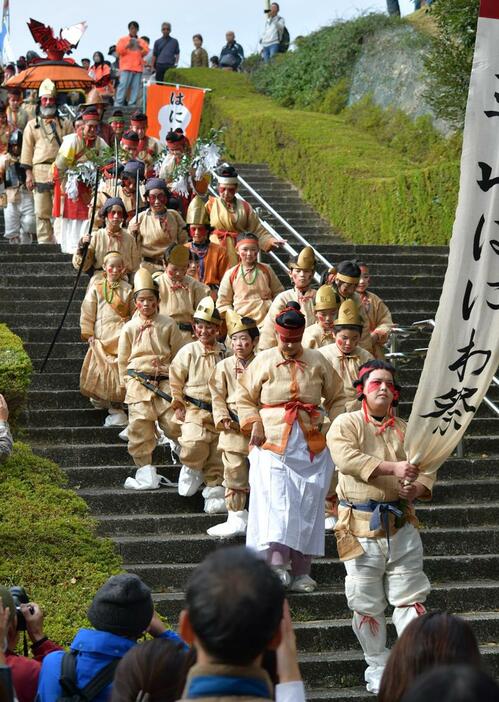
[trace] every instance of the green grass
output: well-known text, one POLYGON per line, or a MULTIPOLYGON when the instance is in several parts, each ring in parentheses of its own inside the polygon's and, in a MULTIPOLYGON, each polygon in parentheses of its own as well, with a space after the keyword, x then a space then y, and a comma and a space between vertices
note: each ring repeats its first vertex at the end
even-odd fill
POLYGON ((12 425, 16 425, 19 415, 25 402, 27 390, 29 386, 33 369, 31 361, 24 349, 22 340, 16 335, 4 324, 0 324, 0 393, 4 395, 9 407, 9 420, 12 425))

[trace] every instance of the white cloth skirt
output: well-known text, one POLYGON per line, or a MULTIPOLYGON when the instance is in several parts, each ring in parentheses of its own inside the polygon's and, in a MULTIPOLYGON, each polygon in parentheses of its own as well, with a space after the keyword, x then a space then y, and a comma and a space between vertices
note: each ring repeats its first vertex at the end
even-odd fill
POLYGON ((62 253, 74 254, 77 248, 78 243, 81 237, 87 233, 89 224, 88 220, 80 220, 76 219, 60 218, 60 228, 58 232, 58 243, 60 244, 62 253))
POLYGON ((324 504, 329 488, 334 466, 327 447, 312 459, 304 436, 299 424, 294 422, 284 455, 255 447, 249 454, 250 469, 249 473, 250 493, 249 514, 246 545, 259 551, 268 549, 270 543, 279 543, 307 555, 323 556, 325 545, 324 504))

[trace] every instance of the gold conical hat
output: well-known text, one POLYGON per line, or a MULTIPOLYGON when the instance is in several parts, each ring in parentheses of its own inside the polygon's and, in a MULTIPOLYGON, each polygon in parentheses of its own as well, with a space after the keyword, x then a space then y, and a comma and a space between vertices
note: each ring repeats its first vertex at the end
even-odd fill
POLYGON ((289 265, 290 269, 296 268, 304 270, 315 270, 316 262, 314 252, 312 248, 307 246, 301 250, 297 258, 290 262, 289 265))
POLYGON ((205 296, 199 303, 193 315, 194 319, 198 319, 215 324, 220 325, 222 321, 219 313, 211 296, 205 296))
POLYGON ((226 312, 225 317, 227 328, 227 332, 230 337, 239 332, 243 332, 252 329, 257 328, 257 323, 252 318, 250 323, 250 318, 245 317, 246 322, 242 322, 243 318, 236 312, 229 308, 226 312))
POLYGON ((57 92, 56 87, 52 80, 46 78, 41 82, 38 93, 38 98, 45 97, 57 97, 57 92))
POLYGON ((209 223, 209 217, 206 211, 204 202, 200 196, 196 195, 190 203, 187 212, 186 219, 187 225, 200 225, 207 226, 209 223))
POLYGON ((335 321, 335 326, 347 325, 350 326, 363 326, 363 322, 358 305, 353 299, 346 299, 340 306, 337 319, 335 321))
POLYGON ((336 294, 331 285, 326 284, 320 287, 317 291, 315 299, 314 306, 315 311, 322 311, 332 309, 337 309, 338 304, 337 301, 336 294))
POLYGON ((177 244, 170 249, 167 255, 167 258, 165 257, 166 262, 179 267, 187 267, 189 262, 189 249, 183 245, 177 244))
POLYGON ((139 268, 136 272, 134 278, 134 295, 143 290, 158 291, 155 285, 151 274, 148 270, 143 268, 139 268))

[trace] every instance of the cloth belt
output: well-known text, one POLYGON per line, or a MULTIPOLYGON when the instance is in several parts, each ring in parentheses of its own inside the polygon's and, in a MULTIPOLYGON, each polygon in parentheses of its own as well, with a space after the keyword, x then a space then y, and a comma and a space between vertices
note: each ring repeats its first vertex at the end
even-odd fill
MULTIPOLYGON (((184 394, 184 400, 196 406, 201 409, 212 413, 213 407, 211 403, 207 402, 201 400, 184 394)), ((234 422, 239 423, 239 419, 237 415, 232 410, 228 409, 229 416, 234 422)))
POLYGON ((354 504, 346 500, 340 500, 339 505, 360 511, 372 513, 369 523, 370 530, 375 531, 381 528, 385 531, 387 539, 388 555, 390 555, 390 524, 389 515, 393 514, 396 519, 402 519, 404 515, 403 509, 403 505, 401 501, 382 502, 371 500, 365 503, 360 503, 354 504))
POLYGON ((237 242, 238 232, 215 229, 214 232, 218 238, 222 246, 227 246, 226 242, 228 238, 233 240, 234 246, 237 242))
POLYGON ((319 406, 309 403, 304 403, 298 400, 294 400, 289 402, 269 405, 262 405, 262 408, 284 408, 285 412, 284 421, 291 426, 297 418, 299 410, 303 410, 310 415, 311 419, 321 415, 317 407, 319 406))
POLYGON ((177 322, 177 327, 178 325, 179 330, 184 331, 188 331, 193 332, 193 327, 191 323, 189 323, 177 322))

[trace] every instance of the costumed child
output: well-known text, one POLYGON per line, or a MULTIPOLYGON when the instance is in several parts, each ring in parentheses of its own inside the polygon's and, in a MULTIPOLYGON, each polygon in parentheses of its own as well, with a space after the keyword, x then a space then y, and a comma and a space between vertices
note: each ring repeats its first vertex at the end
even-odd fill
POLYGON ((276 296, 271 305, 261 331, 259 346, 260 351, 277 346, 278 336, 276 332, 274 323, 277 316, 287 305, 291 300, 299 303, 301 312, 305 317, 307 327, 315 322, 314 305, 316 290, 311 288, 315 271, 316 263, 313 249, 309 247, 304 247, 296 258, 289 260, 288 265, 290 270, 289 274, 294 287, 286 290, 276 296))
POLYGON ((129 411, 128 432, 128 450, 137 468, 135 478, 127 477, 125 488, 142 490, 159 488, 162 482, 168 482, 163 476, 159 476, 152 462, 152 453, 157 444, 156 421, 169 439, 175 440, 180 432, 171 404, 169 377, 170 363, 183 345, 182 337, 175 322, 169 317, 159 314, 159 294, 149 271, 139 268, 134 277, 134 296, 137 312, 123 328, 119 339, 118 358, 120 381, 126 392, 125 399, 129 411))
POLYGON ((176 322, 185 345, 194 340, 193 331, 193 315, 200 301, 210 293, 210 288, 186 274, 191 253, 185 246, 178 244, 172 244, 164 251, 164 272, 153 276, 155 283, 158 287, 160 302, 159 308, 160 314, 169 316, 176 322))
POLYGON ((394 607, 392 620, 399 636, 410 622, 425 612, 424 603, 430 591, 430 584, 423 570, 423 549, 413 505, 415 499, 430 499, 435 476, 420 474, 417 467, 408 462, 404 446, 406 423, 393 415, 392 408, 398 403, 400 389, 395 380, 395 369, 387 362, 374 359, 361 366, 356 386, 362 409, 343 414, 334 421, 327 435, 327 443, 338 472, 339 517, 335 529, 339 558, 344 561, 346 570, 345 591, 349 607, 353 614, 352 626, 362 648, 368 666, 365 675, 368 692, 377 693, 388 656, 385 611, 387 601, 394 607))
POLYGON ((176 210, 168 209, 168 202, 169 192, 164 180, 156 178, 150 178, 145 184, 145 198, 149 206, 147 210, 140 213, 137 222, 133 218, 128 226, 129 232, 135 235, 142 252, 142 266, 152 272, 163 270, 163 252, 172 243, 185 243, 187 239, 186 226, 185 222, 181 216, 176 210))
POLYGON ((270 266, 257 261, 259 249, 258 238, 252 233, 242 233, 237 236, 236 250, 240 260, 238 264, 227 270, 222 279, 218 293, 217 302, 217 307, 222 315, 231 309, 241 316, 249 316, 256 321, 258 327, 262 326, 274 298, 285 289, 270 266))
MULTIPOLYGON (((144 163, 138 160, 132 160, 127 162, 124 166, 119 165, 117 186, 115 189, 115 177, 111 177, 107 182, 103 181, 97 194, 97 211, 94 222, 94 228, 97 229, 103 226, 103 220, 100 216, 100 209, 109 197, 119 197, 124 203, 126 214, 123 224, 126 228, 129 222, 135 214, 137 205, 136 197, 137 181, 137 177, 139 182, 139 194, 138 211, 141 212, 147 208, 142 192, 143 188, 141 185, 144 179, 144 163)), ((115 166, 115 162, 113 158, 110 166, 114 175, 115 166)))
POLYGON ((389 337, 393 324, 392 317, 389 309, 380 297, 368 290, 370 283, 370 277, 368 265, 363 262, 356 262, 362 272, 357 287, 357 292, 360 296, 363 312, 368 321, 370 335, 370 339, 366 339, 365 347, 375 358, 384 359, 384 347, 389 337))
POLYGON ((357 411, 360 407, 354 383, 357 379, 360 366, 373 358, 372 354, 359 346, 363 325, 359 310, 355 301, 347 299, 340 306, 337 318, 334 323, 334 343, 319 349, 320 353, 330 362, 342 379, 346 398, 346 411, 357 411))
POLYGON ((203 482, 206 486, 203 491, 204 502, 204 511, 209 514, 226 512, 224 497, 222 460, 218 445, 218 433, 214 425, 208 381, 216 364, 225 357, 225 348, 216 340, 222 320, 212 298, 208 296, 201 300, 194 314, 194 330, 197 340, 184 346, 172 362, 170 369, 170 384, 173 401, 172 405, 177 421, 182 425, 179 439, 181 468, 178 485, 178 493, 183 496, 190 496, 196 493, 203 482))
POLYGON ((316 294, 314 304, 315 317, 317 321, 306 328, 302 340, 302 345, 306 348, 320 348, 334 343, 334 320, 336 319, 338 304, 338 296, 332 288, 330 284, 325 284, 319 288, 316 294))
POLYGON ((210 241, 210 233, 211 229, 203 200, 199 196, 195 196, 189 205, 186 218, 191 241, 184 245, 199 257, 199 268, 198 279, 213 290, 218 290, 221 280, 229 265, 225 249, 217 244, 210 241))
POLYGON ((139 140, 138 145, 137 158, 145 164, 146 172, 146 177, 150 177, 154 175, 154 165, 162 151, 162 146, 160 142, 157 138, 150 136, 146 134, 148 123, 148 119, 146 114, 136 110, 130 117, 130 130, 138 135, 139 140))
POLYGON ((81 306, 80 323, 82 340, 88 342, 89 347, 83 363, 80 375, 80 393, 89 397, 94 407, 101 409, 107 408, 109 412, 103 426, 123 426, 127 424, 127 417, 123 409, 125 393, 120 381, 118 366, 118 345, 120 334, 125 324, 132 316, 134 309, 132 287, 124 280, 125 266, 121 252, 109 251, 103 257, 103 276, 88 286, 86 294, 81 306))
POLYGON ((229 308, 226 314, 226 324, 231 343, 233 354, 216 365, 209 382, 213 411, 214 425, 220 433, 218 445, 221 452, 224 470, 225 501, 228 513, 227 521, 209 528, 206 532, 211 536, 225 538, 246 533, 248 514, 246 507, 247 497, 249 490, 248 474, 249 470, 248 455, 248 437, 241 432, 238 420, 236 404, 238 389, 238 381, 255 357, 255 349, 258 339, 259 333, 256 321, 248 317, 242 317, 229 308))
POLYGON ((301 342, 306 322, 297 302, 291 301, 275 320, 275 328, 278 335, 278 346, 258 354, 258 359, 246 369, 239 381, 237 409, 241 430, 250 434, 249 447, 250 474, 250 501, 246 545, 263 553, 285 585, 298 592, 312 592, 318 584, 310 577, 312 556, 324 556, 325 539, 324 520, 324 505, 333 472, 333 464, 321 429, 322 414, 319 408, 322 404, 331 421, 344 410, 345 399, 341 379, 316 349, 303 349, 301 342))
POLYGON ((356 290, 360 279, 361 273, 360 268, 355 261, 345 260, 338 264, 335 278, 332 284, 333 289, 338 293, 340 303, 348 299, 352 300, 357 304, 362 321, 362 333, 359 345, 369 351, 371 344, 368 320, 363 310, 359 293, 356 290))
POLYGON ((106 225, 96 231, 86 234, 80 239, 72 260, 73 266, 77 271, 81 264, 84 246, 88 244, 88 249, 83 266, 83 271, 86 272, 95 269, 92 280, 102 278, 102 266, 104 258, 108 251, 117 251, 121 254, 124 265, 124 276, 134 273, 140 266, 140 252, 136 240, 123 226, 126 215, 126 208, 121 198, 108 198, 99 213, 106 225))
POLYGON ((4 236, 11 244, 30 244, 36 232, 36 225, 33 193, 26 186, 26 168, 21 165, 19 161, 21 153, 23 135, 21 129, 14 129, 8 138, 8 151, 0 156, 0 183, 5 187, 5 206, 4 210, 5 232, 4 236))

